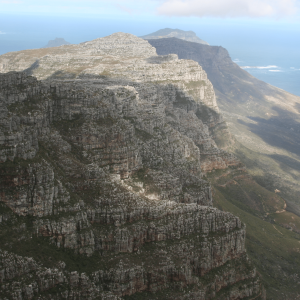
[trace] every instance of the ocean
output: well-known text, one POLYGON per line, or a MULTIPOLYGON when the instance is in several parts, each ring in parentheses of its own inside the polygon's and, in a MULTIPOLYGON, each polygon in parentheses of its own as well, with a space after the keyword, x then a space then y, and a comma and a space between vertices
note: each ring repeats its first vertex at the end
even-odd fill
POLYGON ((245 70, 255 77, 272 85, 278 87, 291 93, 300 96, 300 51, 295 51, 295 47, 290 47, 288 45, 277 48, 265 46, 263 50, 249 51, 249 49, 235 49, 229 50, 232 60, 245 70))
POLYGON ((300 24, 287 24, 283 26, 280 22, 267 23, 238 20, 195 19, 191 18, 178 24, 178 19, 158 19, 154 22, 149 20, 122 19, 114 20, 107 18, 66 17, 34 16, 13 16, 0 13, 0 55, 7 52, 44 47, 51 38, 62 37, 67 41, 75 44, 101 37, 120 31, 134 34, 138 36, 145 35, 166 27, 187 30, 192 30, 202 39, 213 45, 222 46, 227 49, 233 61, 257 78, 294 94, 300 96, 300 24))

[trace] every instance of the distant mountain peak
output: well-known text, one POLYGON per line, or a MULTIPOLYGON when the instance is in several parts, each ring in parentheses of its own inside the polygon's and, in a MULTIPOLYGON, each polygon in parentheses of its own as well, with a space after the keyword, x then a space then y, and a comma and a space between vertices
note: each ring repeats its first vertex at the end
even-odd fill
POLYGON ((63 38, 55 38, 54 40, 50 40, 46 46, 43 48, 56 47, 64 45, 68 45, 72 44, 64 40, 66 39, 63 38))
POLYGON ((161 29, 153 33, 147 35, 141 36, 141 38, 146 39, 151 39, 170 38, 174 37, 176 38, 192 42, 209 45, 206 41, 202 40, 198 37, 197 36, 195 32, 191 31, 186 31, 178 29, 164 28, 166 29, 161 29))

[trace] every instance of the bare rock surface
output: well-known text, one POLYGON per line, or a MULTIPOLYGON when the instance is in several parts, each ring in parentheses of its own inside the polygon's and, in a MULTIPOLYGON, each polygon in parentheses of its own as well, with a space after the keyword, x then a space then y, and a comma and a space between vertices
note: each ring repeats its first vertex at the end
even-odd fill
POLYGON ((0 74, 1 105, 0 142, 0 216, 1 236, 0 269, 1 299, 105 299, 109 300, 130 299, 137 293, 143 293, 145 299, 235 299, 250 298, 265 299, 260 280, 245 251, 245 225, 235 216, 212 207, 212 194, 210 184, 202 178, 205 172, 217 168, 239 167, 239 160, 218 147, 215 140, 219 132, 229 134, 216 104, 214 90, 205 73, 197 63, 187 60, 178 60, 177 56, 158 56, 148 42, 128 34, 118 33, 108 37, 81 44, 45 49, 41 52, 23 52, 1 56, 2 71, 16 69, 25 71, 0 74), (38 80, 31 73, 44 81, 38 80))

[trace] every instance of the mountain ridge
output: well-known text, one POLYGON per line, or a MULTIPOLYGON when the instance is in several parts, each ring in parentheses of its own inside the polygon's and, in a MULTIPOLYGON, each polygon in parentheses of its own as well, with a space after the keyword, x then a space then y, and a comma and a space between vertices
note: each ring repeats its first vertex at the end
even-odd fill
POLYGON ((195 32, 191 31, 186 31, 178 29, 165 28, 157 31, 153 33, 146 35, 140 37, 144 39, 149 39, 168 38, 173 38, 173 37, 192 42, 208 45, 208 43, 197 36, 196 36, 195 32))

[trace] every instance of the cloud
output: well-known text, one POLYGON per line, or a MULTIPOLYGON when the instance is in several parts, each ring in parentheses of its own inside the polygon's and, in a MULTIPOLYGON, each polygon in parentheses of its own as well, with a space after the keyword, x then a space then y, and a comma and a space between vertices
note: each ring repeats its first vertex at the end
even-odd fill
POLYGON ((268 70, 271 72, 284 72, 281 70, 268 70))
POLYGON ((293 15, 297 13, 298 7, 297 0, 208 0, 210 1, 202 0, 165 0, 157 9, 158 14, 172 16, 195 16, 202 17, 206 16, 221 17, 279 17, 293 15))
POLYGON ((118 8, 122 11, 128 13, 128 14, 132 14, 134 11, 131 9, 125 6, 121 5, 117 3, 116 6, 118 8))
POLYGON ((3 34, 7 34, 4 32, 0 31, 0 35, 3 34))
POLYGON ((267 66, 241 66, 241 68, 246 69, 253 69, 251 68, 260 69, 271 69, 278 68, 278 66, 274 65, 269 65, 267 66))
POLYGON ((23 1, 11 0, 1 0, 0 3, 7 4, 21 4, 22 2, 23 1))

